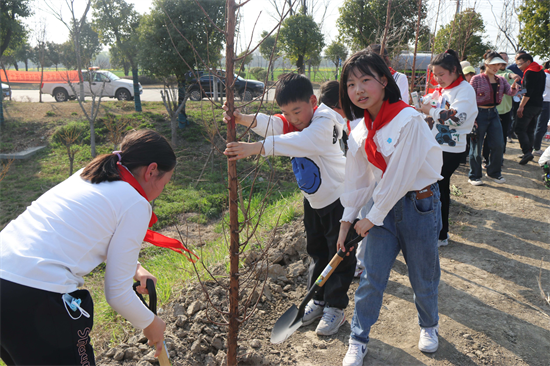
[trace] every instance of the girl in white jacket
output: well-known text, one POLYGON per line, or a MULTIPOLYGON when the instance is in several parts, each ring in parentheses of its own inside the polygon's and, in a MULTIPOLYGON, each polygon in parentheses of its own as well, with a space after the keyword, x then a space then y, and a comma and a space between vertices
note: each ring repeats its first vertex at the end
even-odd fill
POLYGON ((345 62, 340 83, 341 105, 350 121, 363 116, 363 122, 357 125, 350 136, 345 175, 344 192, 341 199, 344 209, 338 241, 339 249, 345 250, 344 243, 347 233, 362 207, 372 198, 373 204, 366 216, 355 225, 356 231, 366 237, 364 263, 366 267, 355 295, 355 305, 348 351, 343 361, 344 366, 362 365, 363 359, 367 352, 370 328, 377 321, 390 272, 397 255, 402 251, 409 270, 409 278, 414 291, 419 323, 421 330, 419 349, 425 352, 435 352, 438 347, 438 308, 437 301, 440 272, 437 240, 441 225, 441 217, 438 186, 436 182, 441 179, 442 153, 421 114, 401 100, 399 89, 388 68, 381 57, 368 51, 361 51, 356 53, 345 62))

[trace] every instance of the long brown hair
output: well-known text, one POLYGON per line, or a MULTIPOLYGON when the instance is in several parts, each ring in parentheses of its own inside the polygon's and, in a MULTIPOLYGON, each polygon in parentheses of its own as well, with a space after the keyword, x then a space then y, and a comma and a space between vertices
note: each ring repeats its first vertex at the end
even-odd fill
POLYGON ((100 155, 95 158, 86 166, 81 174, 82 178, 93 183, 99 183, 107 181, 114 181, 121 180, 117 167, 117 163, 120 155, 120 163, 125 166, 131 171, 136 168, 143 166, 147 166, 153 163, 157 163, 158 169, 162 174, 172 170, 176 164, 176 157, 174 151, 165 137, 152 130, 142 130, 134 131, 126 135, 121 144, 120 152, 109 154, 100 155))

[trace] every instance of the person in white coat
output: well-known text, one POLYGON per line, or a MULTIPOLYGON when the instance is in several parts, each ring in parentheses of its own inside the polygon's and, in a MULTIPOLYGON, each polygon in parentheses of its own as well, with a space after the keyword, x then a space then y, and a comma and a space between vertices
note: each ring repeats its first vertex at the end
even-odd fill
POLYGON ((438 182, 441 178, 442 153, 421 113, 402 101, 398 87, 383 59, 375 53, 360 50, 345 62, 340 83, 341 106, 350 121, 363 115, 363 121, 356 126, 351 133, 346 164, 344 191, 341 200, 344 207, 337 246, 345 252, 344 241, 361 209, 372 197, 373 203, 366 216, 354 225, 356 232, 366 237, 364 263, 366 267, 355 295, 355 305, 348 350, 343 360, 343 366, 361 366, 367 353, 370 329, 378 319, 383 296, 392 266, 399 252, 402 251, 409 270, 409 278, 415 295, 414 300, 418 313, 418 321, 421 328, 419 344, 419 350, 426 352, 435 352, 438 347, 438 287, 440 276, 439 257, 437 247, 438 234, 441 228, 441 215, 438 182))

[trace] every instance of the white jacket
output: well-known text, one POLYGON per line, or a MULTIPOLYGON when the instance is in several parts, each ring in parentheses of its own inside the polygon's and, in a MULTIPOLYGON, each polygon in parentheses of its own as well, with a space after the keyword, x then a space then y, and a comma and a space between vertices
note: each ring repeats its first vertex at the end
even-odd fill
POLYGON ((322 103, 314 113, 310 125, 301 131, 283 134, 283 122, 280 118, 259 113, 256 118, 257 124, 253 131, 262 136, 266 137, 263 143, 265 152, 262 156, 287 156, 292 157, 292 163, 297 182, 304 196, 309 202, 312 208, 317 209, 324 208, 339 199, 344 189, 345 165, 346 161, 338 141, 342 136, 343 125, 341 116, 322 103))
POLYGON ((436 140, 445 152, 460 153, 466 151, 467 135, 472 131, 478 112, 475 90, 468 82, 463 81, 457 86, 447 90, 443 90, 441 96, 437 90, 430 95, 432 101, 436 102, 435 108, 430 109, 429 115, 434 121, 432 133, 436 140))
POLYGON ((374 225, 381 226, 387 214, 393 207, 407 192, 421 189, 442 179, 440 173, 443 161, 441 147, 434 140, 426 123, 421 114, 413 108, 405 108, 389 123, 376 132, 374 139, 378 151, 381 152, 387 164, 386 170, 382 178, 382 171, 368 161, 365 149, 365 143, 368 131, 364 122, 358 124, 353 130, 348 141, 348 150, 346 166, 345 191, 341 198, 342 204, 345 208, 342 221, 353 222, 357 217, 362 207, 366 205, 372 196, 374 204, 366 216, 374 225))
POLYGON ((29 206, 24 213, 7 225, 0 233, 0 278, 26 286, 61 294, 73 292, 84 284, 84 277, 102 262, 106 262, 104 290, 106 299, 113 309, 132 323, 136 328, 143 329, 153 321, 154 315, 137 297, 132 288, 139 253, 152 212, 150 204, 128 183, 120 181, 91 184, 80 177, 81 170, 46 192, 29 206))

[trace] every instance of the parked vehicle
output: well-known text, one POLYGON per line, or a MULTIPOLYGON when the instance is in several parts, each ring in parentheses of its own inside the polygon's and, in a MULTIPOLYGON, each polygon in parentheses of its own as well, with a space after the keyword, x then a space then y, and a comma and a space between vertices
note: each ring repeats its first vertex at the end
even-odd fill
MULTIPOLYGON (((101 93, 103 97, 115 98, 119 100, 134 100, 134 90, 133 81, 119 78, 119 77, 107 70, 99 70, 95 68, 91 68, 87 71, 82 71, 82 75, 84 86, 84 92, 85 96, 92 96, 92 94, 97 96, 101 93)), ((68 100, 75 100, 80 90, 80 83, 77 82, 72 84, 76 94, 68 83, 44 83, 41 89, 43 93, 52 95, 57 102, 64 102, 68 100)), ((139 91, 142 95, 142 86, 139 84, 139 91)))
POLYGON ((1 84, 3 96, 5 98, 9 97, 11 94, 11 90, 9 86, 9 85, 2 83, 1 84))
MULTIPOLYGON (((218 81, 218 91, 223 96, 225 96, 225 79, 219 79, 212 75, 210 75, 205 71, 198 71, 194 74, 190 73, 187 74, 188 79, 187 83, 189 84, 188 91, 190 100, 195 101, 199 101, 208 96, 213 98, 214 82, 218 81), (200 77, 197 82, 195 74, 200 77)), ((263 94, 265 87, 265 83, 254 80, 248 80, 236 75, 235 76, 235 95, 239 97, 244 101, 249 101, 263 94)), ((222 70, 217 72, 221 75, 220 76, 225 77, 225 71, 222 70)))

